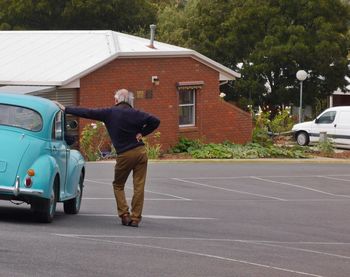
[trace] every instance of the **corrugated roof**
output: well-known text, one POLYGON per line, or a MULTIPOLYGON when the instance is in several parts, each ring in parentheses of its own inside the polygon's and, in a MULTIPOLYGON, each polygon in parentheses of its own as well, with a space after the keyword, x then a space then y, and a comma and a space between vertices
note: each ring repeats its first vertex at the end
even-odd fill
POLYGON ((21 85, 45 85, 64 86, 82 77, 118 57, 141 57, 148 56, 152 57, 173 56, 191 57, 211 67, 220 72, 220 80, 231 80, 241 75, 238 73, 190 49, 183 48, 155 41, 154 43, 155 49, 148 47, 149 40, 131 35, 110 31, 0 31, 0 84, 21 85))

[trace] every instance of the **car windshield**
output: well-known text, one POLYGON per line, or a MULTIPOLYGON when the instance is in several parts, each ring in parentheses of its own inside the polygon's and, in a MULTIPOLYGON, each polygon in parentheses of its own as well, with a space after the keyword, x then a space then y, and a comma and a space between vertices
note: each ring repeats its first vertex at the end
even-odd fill
POLYGON ((24 107, 5 104, 0 104, 0 125, 4 125, 16 127, 36 132, 41 130, 43 122, 42 123, 42 118, 39 113, 33 110, 24 107))

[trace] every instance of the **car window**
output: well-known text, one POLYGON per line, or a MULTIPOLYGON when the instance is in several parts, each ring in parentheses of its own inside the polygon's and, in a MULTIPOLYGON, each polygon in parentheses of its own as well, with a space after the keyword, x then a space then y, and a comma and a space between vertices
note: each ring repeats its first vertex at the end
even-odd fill
POLYGON ((53 126, 52 134, 52 138, 55 140, 62 140, 63 138, 63 126, 62 128, 63 122, 62 118, 63 114, 60 110, 56 115, 54 119, 53 126))
POLYGON ((320 116, 317 120, 317 123, 322 124, 332 123, 334 120, 336 115, 336 111, 328 111, 330 112, 326 112, 320 116))
POLYGON ((42 118, 39 113, 31 109, 19 106, 10 105, 6 104, 0 104, 0 125, 4 125, 16 127, 36 132, 41 130, 43 125, 42 118))

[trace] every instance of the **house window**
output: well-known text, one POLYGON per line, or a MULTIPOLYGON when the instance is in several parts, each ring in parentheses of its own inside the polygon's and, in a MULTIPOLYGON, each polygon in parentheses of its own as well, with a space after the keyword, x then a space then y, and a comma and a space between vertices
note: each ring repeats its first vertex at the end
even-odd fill
POLYGON ((196 90, 194 89, 187 89, 183 90, 179 90, 179 127, 195 126, 195 95, 196 90))

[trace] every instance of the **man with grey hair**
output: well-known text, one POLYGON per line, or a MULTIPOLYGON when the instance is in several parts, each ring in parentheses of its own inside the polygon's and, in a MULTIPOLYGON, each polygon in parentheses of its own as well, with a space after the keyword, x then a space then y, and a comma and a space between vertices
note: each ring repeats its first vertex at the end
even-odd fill
POLYGON ((121 90, 117 90, 114 97, 115 97, 116 103, 119 103, 124 102, 129 103, 133 108, 133 102, 134 98, 133 93, 132 93, 125 89, 119 89, 121 90))
POLYGON ((160 121, 157 117, 144 112, 139 111, 133 108, 133 94, 125 89, 121 89, 115 92, 115 105, 109 108, 93 109, 78 107, 65 107, 61 104, 57 103, 61 109, 67 113, 85 118, 97 120, 104 122, 112 142, 115 148, 117 153, 113 185, 117 206, 117 211, 123 225, 137 227, 142 219, 142 213, 144 201, 144 191, 146 176, 148 159, 144 143, 141 138, 151 133, 158 128, 160 121), (131 214, 129 208, 125 195, 124 189, 126 181, 131 171, 133 171, 134 194, 131 203, 131 214))

